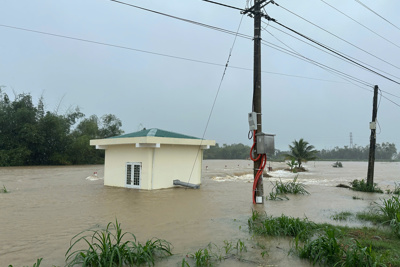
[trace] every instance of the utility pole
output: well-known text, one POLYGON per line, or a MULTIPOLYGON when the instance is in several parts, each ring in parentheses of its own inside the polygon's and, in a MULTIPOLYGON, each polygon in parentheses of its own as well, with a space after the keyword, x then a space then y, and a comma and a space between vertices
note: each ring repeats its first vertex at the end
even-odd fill
POLYGON ((374 90, 373 104, 372 121, 370 124, 371 133, 370 138, 369 159, 368 166, 367 181, 367 185, 372 187, 374 182, 374 165, 375 159, 376 139, 376 128, 377 108, 377 103, 378 91, 379 89, 377 85, 375 85, 374 90))
POLYGON ((354 147, 353 146, 353 139, 352 132, 350 132, 350 148, 354 147))
MULTIPOLYGON (((254 17, 254 48, 253 87, 253 110, 257 115, 257 126, 256 135, 262 133, 262 125, 261 84, 261 20, 262 16, 261 7, 261 3, 266 1, 259 0, 255 0, 253 13, 254 17)), ((263 192, 263 177, 261 173, 261 176, 258 180, 256 187, 255 197, 261 197, 262 201, 262 205, 264 201, 263 192)), ((260 168, 262 159, 260 158, 254 162, 254 179, 257 173, 260 168)), ((256 142, 258 138, 255 138, 256 142)), ((256 146, 257 147, 257 142, 256 146)))

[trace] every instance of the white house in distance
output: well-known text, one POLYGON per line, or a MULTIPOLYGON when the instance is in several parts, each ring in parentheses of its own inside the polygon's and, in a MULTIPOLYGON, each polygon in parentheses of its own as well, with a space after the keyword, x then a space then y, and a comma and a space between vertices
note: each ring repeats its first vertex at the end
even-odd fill
POLYGON ((174 180, 179 180, 185 183, 189 183, 197 185, 201 185, 203 150, 215 144, 215 140, 207 140, 153 128, 109 138, 91 140, 89 145, 95 145, 97 149, 105 149, 104 185, 149 190, 173 187, 174 180))

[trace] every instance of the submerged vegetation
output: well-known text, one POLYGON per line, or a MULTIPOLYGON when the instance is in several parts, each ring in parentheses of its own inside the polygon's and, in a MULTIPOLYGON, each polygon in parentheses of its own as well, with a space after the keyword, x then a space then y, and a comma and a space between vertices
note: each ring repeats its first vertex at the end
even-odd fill
POLYGON ((210 242, 204 249, 200 249, 193 253, 187 255, 186 258, 183 258, 181 264, 182 267, 191 267, 190 263, 194 264, 194 266, 198 267, 203 266, 205 267, 209 266, 213 266, 229 258, 240 260, 243 260, 243 254, 247 251, 247 247, 242 240, 238 239, 236 243, 230 242, 225 240, 222 248, 210 242))
MULTIPOLYGON (((37 259, 36 263, 33 264, 33 267, 39 267, 43 259, 44 258, 41 258, 37 259)), ((9 265, 8 267, 13 267, 13 265, 9 265)))
MULTIPOLYGON (((302 219, 283 215, 276 217, 269 216, 265 213, 253 211, 247 222, 249 231, 255 235, 260 236, 288 237, 292 239, 290 252, 313 263, 323 266, 400 266, 400 196, 393 195, 387 199, 383 199, 369 211, 369 217, 362 217, 358 212, 356 218, 360 220, 366 220, 379 223, 379 227, 351 227, 337 226, 312 222, 307 218, 302 219)), ((131 233, 122 231, 121 226, 116 219, 115 223, 109 223, 104 230, 87 230, 76 235, 71 239, 70 246, 66 254, 66 266, 70 267, 77 266, 139 266, 143 265, 152 266, 159 260, 172 255, 170 243, 164 240, 152 238, 144 243, 137 242, 135 235, 131 233)), ((253 253, 251 258, 247 257, 248 246, 240 239, 234 242, 225 241, 221 247, 212 243, 192 253, 188 253, 179 263, 182 267, 199 266, 215 266, 226 260, 240 261, 259 266, 263 261, 264 256, 269 252, 265 245, 259 243, 260 239, 248 247, 259 254, 260 258, 255 258, 253 253)), ((332 220, 346 220, 353 214, 346 211, 333 214, 332 220)), ((43 259, 38 259, 34 267, 38 267, 43 259)))
POLYGON ((303 219, 288 217, 283 215, 275 218, 270 216, 253 211, 252 216, 248 219, 249 230, 255 234, 269 236, 284 236, 293 237, 292 249, 291 252, 297 255, 301 258, 308 259, 313 264, 318 264, 328 266, 400 266, 400 239, 387 229, 363 228, 353 228, 329 225, 330 224, 318 224, 311 222, 307 219, 303 219))
POLYGON ((359 180, 356 179, 351 182, 350 181, 351 189, 355 191, 368 192, 383 193, 383 191, 378 187, 376 183, 375 183, 372 185, 368 185, 364 179, 359 180))
POLYGON ((145 242, 145 244, 137 242, 134 234, 127 232, 122 232, 121 226, 116 219, 115 224, 110 222, 104 230, 91 230, 82 232, 73 237, 69 248, 66 254, 66 260, 67 266, 124 266, 129 266, 145 264, 149 266, 154 264, 157 258, 171 255, 171 246, 169 242, 159 239, 152 239, 145 242), (89 246, 85 249, 72 250, 77 246, 80 247, 80 242, 89 246))
POLYGON ((272 193, 271 191, 268 198, 270 200, 282 200, 286 199, 286 200, 290 199, 284 194, 298 194, 309 195, 310 193, 305 189, 305 185, 297 181, 298 177, 297 175, 296 177, 294 177, 293 181, 285 182, 283 182, 280 180, 273 183, 272 193))
POLYGON ((0 193, 9 193, 9 192, 3 184, 3 188, 1 190, 0 188, 0 193))

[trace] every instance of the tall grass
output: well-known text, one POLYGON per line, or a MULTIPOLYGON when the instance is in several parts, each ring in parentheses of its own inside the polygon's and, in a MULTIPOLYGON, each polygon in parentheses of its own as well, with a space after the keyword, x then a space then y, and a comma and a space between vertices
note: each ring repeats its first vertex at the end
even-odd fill
MULTIPOLYGON (((36 263, 33 264, 33 267, 40 267, 41 262, 43 259, 44 258, 40 258, 38 259, 37 259, 36 263)), ((8 267, 13 267, 13 265, 9 265, 8 267)))
POLYGON ((336 237, 336 230, 333 228, 327 228, 324 233, 317 238, 313 240, 309 239, 305 242, 303 247, 299 246, 297 241, 296 244, 296 249, 298 252, 300 257, 310 259, 314 265, 317 263, 324 265, 333 265, 340 261, 343 255, 343 251, 336 237))
POLYGON ((298 194, 309 195, 310 193, 305 189, 305 185, 297 181, 298 177, 298 176, 294 177, 293 181, 285 182, 280 181, 282 180, 276 181, 275 183, 271 183, 273 184, 272 192, 270 193, 269 200, 279 200, 290 199, 284 194, 298 194))
POLYGON ((189 261, 192 261, 196 267, 204 267, 213 266, 220 262, 229 258, 233 258, 238 260, 242 260, 243 254, 247 251, 247 247, 244 242, 238 239, 235 246, 233 242, 224 241, 222 249, 213 243, 209 243, 204 249, 200 249, 193 253, 187 255, 187 258, 182 259, 181 266, 184 267, 190 267, 189 261), (235 252, 235 255, 230 252, 235 252))
POLYGON ((252 216, 248 220, 249 230, 259 235, 270 236, 285 236, 298 237, 302 240, 309 238, 317 227, 315 223, 308 221, 308 219, 302 219, 290 217, 283 215, 279 217, 274 217, 265 215, 261 215, 258 211, 253 211, 252 216))
POLYGON ((375 183, 372 185, 368 185, 365 180, 358 180, 356 179, 351 182, 350 181, 351 189, 355 191, 368 192, 383 193, 383 191, 378 187, 376 183, 375 183))
POLYGON ((70 246, 66 254, 66 266, 95 266, 99 267, 108 266, 129 266, 145 264, 149 266, 154 264, 156 258, 172 255, 171 250, 170 243, 164 240, 156 239, 147 240, 145 244, 138 243, 134 234, 127 232, 123 233, 120 225, 116 219, 115 224, 110 222, 104 230, 92 230, 84 231, 76 235, 71 239, 70 246), (80 243, 87 244, 87 249, 72 250, 80 243))
POLYGON ((0 190, 0 192, 4 193, 8 193, 9 192, 3 184, 3 189, 0 190))

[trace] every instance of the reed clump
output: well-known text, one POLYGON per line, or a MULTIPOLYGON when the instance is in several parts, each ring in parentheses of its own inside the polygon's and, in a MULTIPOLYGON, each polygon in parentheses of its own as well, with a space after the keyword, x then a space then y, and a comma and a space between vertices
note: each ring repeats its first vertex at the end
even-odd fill
POLYGON ((369 228, 365 227, 359 228, 354 228, 335 226, 328 224, 317 224, 312 222, 307 219, 291 218, 283 215, 276 218, 254 211, 248 221, 249 225, 249 230, 255 234, 269 236, 284 236, 293 237, 292 247, 291 252, 302 258, 307 259, 313 264, 317 264, 323 266, 400 266, 400 238, 393 235, 394 234, 386 229, 369 228))
MULTIPOLYGON (((42 263, 43 258, 38 258, 40 259, 37 259, 36 263, 33 264, 33 267, 40 267, 41 261, 42 263)), ((8 267, 13 267, 13 265, 9 265, 8 267)))
POLYGON ((236 243, 224 240, 224 246, 220 247, 213 243, 209 243, 205 248, 200 249, 193 253, 188 254, 185 258, 182 259, 181 266, 184 267, 191 267, 190 263, 193 262, 196 267, 203 267, 214 266, 223 261, 229 258, 241 261, 244 254, 247 250, 247 246, 245 244, 242 240, 238 239, 236 243))
POLYGON ((275 183, 272 183, 273 185, 272 191, 270 192, 268 200, 285 200, 283 199, 289 200, 289 198, 284 194, 298 194, 309 195, 310 193, 306 190, 305 185, 297 181, 298 177, 298 176, 294 177, 293 181, 286 182, 282 182, 281 179, 279 181, 275 181, 275 183))
POLYGON ((351 182, 350 181, 351 189, 355 191, 368 192, 379 193, 383 193, 382 189, 378 187, 376 183, 371 184, 373 185, 368 185, 364 179, 358 180, 356 179, 351 182))
POLYGON ((3 189, 0 189, 0 192, 5 193, 9 193, 9 192, 5 186, 3 184, 3 189))
POLYGON ((117 266, 154 265, 156 259, 172 255, 170 243, 164 240, 156 239, 147 240, 144 244, 137 242, 134 234, 127 232, 122 232, 121 226, 116 219, 115 223, 110 222, 104 230, 92 230, 84 231, 76 235, 71 239, 70 246, 66 254, 66 266, 117 266), (80 243, 87 244, 87 249, 73 250, 80 243))

